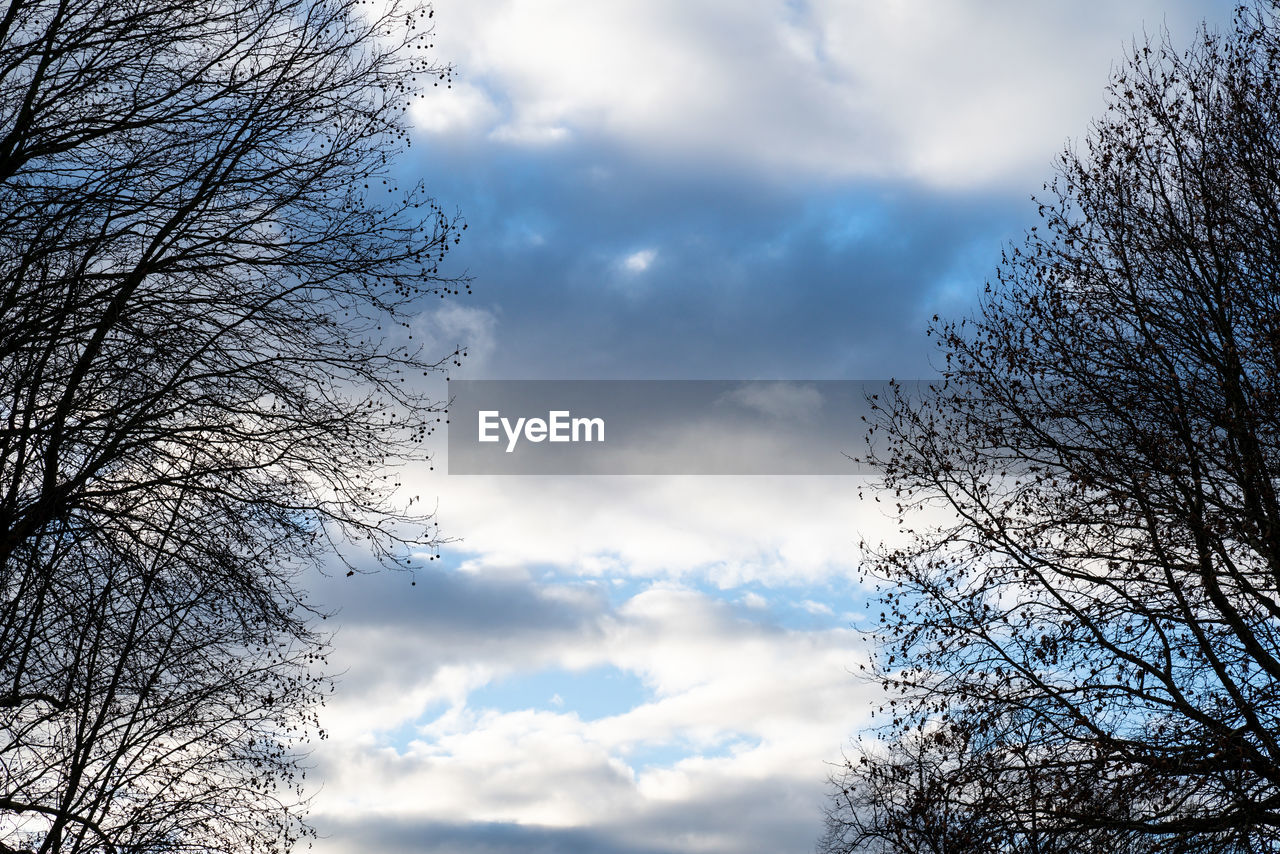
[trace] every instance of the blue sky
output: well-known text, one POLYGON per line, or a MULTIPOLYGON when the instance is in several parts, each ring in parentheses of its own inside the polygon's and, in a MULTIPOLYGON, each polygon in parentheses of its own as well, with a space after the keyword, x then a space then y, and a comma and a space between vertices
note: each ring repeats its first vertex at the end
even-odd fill
MULTIPOLYGON (((470 347, 462 377, 513 379, 871 379, 930 375, 929 317, 970 312, 1003 247, 1035 222, 1030 195, 1051 177, 1052 158, 1102 110, 1107 77, 1134 37, 1166 28, 1184 44, 1200 19, 1223 25, 1229 2, 1029 3, 980 0, 680 0, 441 0, 435 4, 437 58, 456 67, 454 87, 434 89, 413 111, 413 146, 398 167, 469 222, 452 264, 474 277, 474 295, 423 306, 415 330, 443 350, 470 347)), ((406 491, 433 502, 450 545, 418 574, 339 575, 316 582, 317 602, 341 608, 331 662, 344 673, 323 720, 331 736, 312 756, 323 785, 313 806, 323 854, 367 851, 444 854, 538 852, 785 854, 811 851, 820 831, 826 774, 851 736, 866 725, 875 688, 857 679, 868 593, 856 580, 862 542, 892 541, 896 528, 881 504, 857 498, 857 477, 458 477, 417 465, 405 474, 406 491)))

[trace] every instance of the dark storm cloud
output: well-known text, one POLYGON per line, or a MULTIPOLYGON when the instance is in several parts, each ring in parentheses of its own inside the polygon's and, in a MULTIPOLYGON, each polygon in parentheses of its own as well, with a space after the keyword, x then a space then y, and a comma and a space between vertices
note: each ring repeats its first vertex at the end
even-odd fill
POLYGON ((466 304, 490 308, 497 314, 500 346, 488 365, 462 375, 519 378, 653 377, 746 378, 868 378, 930 374, 924 328, 934 311, 968 308, 998 260, 1002 244, 1033 224, 1034 209, 1026 198, 930 193, 883 184, 783 185, 723 172, 640 163, 604 148, 580 143, 552 149, 515 149, 492 144, 431 152, 438 197, 459 206, 471 225, 453 263, 466 266, 476 280, 476 295, 466 304), (647 269, 627 269, 627 257, 649 252, 647 269))

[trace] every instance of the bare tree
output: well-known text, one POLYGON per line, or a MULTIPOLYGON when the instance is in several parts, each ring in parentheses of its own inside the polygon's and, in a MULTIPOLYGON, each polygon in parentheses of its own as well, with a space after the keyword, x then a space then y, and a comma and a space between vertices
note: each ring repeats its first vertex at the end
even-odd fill
POLYGON ((0 806, 12 815, 11 835, 38 851, 287 850, 305 829, 300 808, 304 801, 296 751, 305 732, 316 728, 314 709, 324 682, 312 667, 323 647, 302 616, 278 611, 286 593, 255 601, 227 590, 225 564, 179 563, 160 556, 144 567, 130 554, 113 554, 81 543, 51 558, 42 569, 47 583, 28 630, 38 640, 24 650, 22 696, 4 712, 5 793, 0 806))
POLYGON ((857 751, 832 778, 833 800, 827 812, 826 832, 817 849, 823 854, 910 854, 975 854, 1000 851, 1000 831, 985 809, 990 795, 974 758, 961 750, 953 761, 950 752, 938 750, 935 736, 922 736, 915 740, 904 738, 881 747, 859 743, 857 751))
MULTIPOLYGON (((1023 719, 1022 755, 1039 763, 1042 782, 1066 794, 1081 779, 1131 806, 1120 813, 1098 810, 1094 800, 1051 796, 1028 806, 1039 825, 1066 834, 1101 828, 1142 833, 1156 850, 1280 850, 1280 436, 1280 23, 1272 4, 1241 7, 1229 33, 1203 33, 1190 51, 1139 43, 1111 86, 1111 106, 1079 150, 1067 150, 1041 209, 1044 224, 1007 253, 976 319, 936 325, 945 356, 944 381, 930 394, 897 393, 880 402, 875 455, 904 520, 920 506, 940 507, 952 521, 916 536, 911 546, 881 551, 874 571, 884 585, 879 675, 890 692, 888 741, 934 726, 987 734, 1014 712, 1023 719)), ((1002 760, 988 771, 1014 782, 1024 770, 1002 760)))
POLYGON ((425 355, 414 342, 411 319, 424 297, 458 293, 466 281, 446 278, 439 267, 462 226, 416 187, 398 187, 390 166, 408 142, 404 116, 411 99, 428 83, 448 85, 448 72, 428 62, 430 10, 389 3, 372 12, 358 0, 228 0, 210 3, 13 0, 0 13, 0 843, 41 852, 286 849, 300 829, 294 746, 313 726, 310 710, 322 685, 311 669, 321 647, 295 573, 329 556, 337 537, 357 538, 392 565, 434 540, 426 516, 392 506, 395 461, 417 455, 441 414, 422 381, 462 355, 425 355))
MULTIPOLYGON (((1106 764, 1075 756, 1066 764, 1071 773, 1061 773, 1063 756, 1048 752, 1057 745, 1042 743, 1031 717, 1015 709, 1004 709, 970 719, 981 728, 956 717, 925 728, 895 733, 892 741, 881 743, 858 740, 855 751, 831 778, 832 800, 827 811, 826 833, 818 845, 819 854, 1148 854, 1162 849, 1147 836, 1128 826, 1146 805, 1133 800, 1133 793, 1108 775, 1106 764), (1065 813, 1094 815, 1092 825, 1066 828, 1045 816, 1065 813)), ((1214 845, 1175 850, 1205 854, 1245 854, 1253 849, 1214 841, 1214 845)))

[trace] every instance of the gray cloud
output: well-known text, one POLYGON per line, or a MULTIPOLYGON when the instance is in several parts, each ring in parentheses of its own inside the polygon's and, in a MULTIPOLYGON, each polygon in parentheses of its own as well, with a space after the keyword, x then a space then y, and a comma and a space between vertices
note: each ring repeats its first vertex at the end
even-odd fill
POLYGON ((477 296, 467 298, 493 318, 492 339, 500 342, 480 364, 466 363, 458 375, 470 378, 871 378, 930 374, 923 328, 933 312, 970 301, 994 269, 1003 241, 1016 236, 1035 214, 1023 190, 1015 194, 939 195, 881 184, 772 185, 685 166, 654 166, 611 148, 579 142, 556 152, 511 152, 483 142, 465 153, 451 153, 435 190, 461 206, 471 226, 455 260, 476 277, 477 296), (625 269, 625 259, 644 249, 656 253, 642 273, 625 269))
POLYGON ((586 629, 607 607, 605 596, 590 584, 563 585, 554 595, 521 572, 460 571, 429 562, 425 567, 409 571, 379 571, 347 577, 342 571, 315 578, 310 588, 319 606, 338 609, 339 623, 346 628, 398 628, 414 632, 424 641, 471 640, 476 636, 489 637, 499 630, 506 635, 577 633, 586 629))
POLYGON ((365 818, 348 820, 327 819, 319 829, 331 838, 317 843, 316 850, 321 854, 354 854, 375 851, 381 854, 674 854, 681 848, 638 846, 620 840, 606 831, 590 828, 556 828, 497 822, 449 823, 391 818, 365 818))
POLYGON ((821 823, 820 806, 823 769, 814 768, 813 781, 807 784, 754 779, 719 779, 715 791, 688 798, 652 804, 630 816, 619 819, 603 815, 600 825, 589 827, 552 827, 506 822, 444 822, 392 816, 356 818, 324 817, 317 827, 328 839, 316 845, 319 854, 353 854, 372 850, 389 854, 666 854, 681 854, 690 850, 728 854, 808 854, 821 823))

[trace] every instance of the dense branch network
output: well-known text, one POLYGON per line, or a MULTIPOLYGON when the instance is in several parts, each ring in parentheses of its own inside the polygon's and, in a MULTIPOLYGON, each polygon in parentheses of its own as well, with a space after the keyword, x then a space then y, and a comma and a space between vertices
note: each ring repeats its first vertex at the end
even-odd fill
POLYGON ((1280 359, 1280 24, 1271 4, 1240 8, 1233 30, 1220 36, 1205 32, 1190 51, 1140 43, 1111 87, 1112 105, 1078 150, 1068 150, 1041 210, 1045 223, 1007 253, 977 318, 935 326, 946 358, 943 383, 924 395, 906 388, 884 401, 873 433, 886 484, 905 518, 927 506, 951 519, 903 548, 881 550, 873 570, 884 590, 878 675, 887 690, 885 742, 836 776, 853 799, 834 811, 831 851, 907 851, 891 844, 858 848, 842 830, 866 820, 865 797, 919 798, 936 815, 955 794, 953 822, 980 821, 989 839, 954 851, 1049 851, 1099 838, 1102 850, 1262 852, 1280 850, 1280 359), (928 773, 906 778, 893 767, 926 756, 928 773))
POLYGON ((302 829, 296 747, 315 727, 314 708, 324 684, 314 669, 323 647, 295 574, 329 555, 339 538, 357 538, 390 563, 433 541, 425 520, 393 506, 395 462, 416 456, 442 415, 425 382, 462 354, 424 354, 409 322, 425 297, 458 294, 467 281, 446 277, 441 266, 464 226, 415 186, 398 186, 393 160, 408 144, 405 115, 412 98, 450 73, 430 63, 430 9, 344 0, 221 0, 211 3, 12 0, 0 15, 0 768, 0 842, 45 852, 286 850, 302 829))

